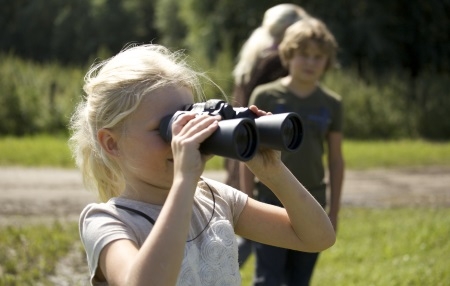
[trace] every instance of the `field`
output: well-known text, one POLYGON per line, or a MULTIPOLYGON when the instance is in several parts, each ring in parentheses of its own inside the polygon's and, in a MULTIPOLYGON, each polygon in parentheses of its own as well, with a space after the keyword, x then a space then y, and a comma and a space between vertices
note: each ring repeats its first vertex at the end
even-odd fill
MULTIPOLYGON (((311 285, 450 285, 450 274, 448 270, 450 247, 448 236, 450 232, 450 152, 450 144, 418 141, 403 142, 348 142, 344 147, 348 168, 342 201, 337 242, 335 246, 321 254, 311 285)), ((74 169, 65 147, 61 147, 66 139, 36 138, 28 140, 0 140, 0 150, 9 150, 0 156, 0 200, 3 206, 0 211, 0 285, 87 285, 87 270, 82 247, 79 240, 76 220, 80 210, 87 202, 95 200, 95 196, 83 190, 78 172, 74 169)), ((223 172, 214 169, 220 168, 222 161, 215 159, 209 165, 207 175, 223 180, 223 172)), ((253 264, 251 259, 242 271, 243 285, 251 285, 253 264)))

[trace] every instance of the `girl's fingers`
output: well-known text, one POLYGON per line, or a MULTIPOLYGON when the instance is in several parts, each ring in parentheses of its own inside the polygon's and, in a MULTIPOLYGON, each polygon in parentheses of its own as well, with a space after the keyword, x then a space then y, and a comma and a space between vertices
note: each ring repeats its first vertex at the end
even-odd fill
POLYGON ((267 112, 263 110, 258 109, 258 107, 254 105, 250 105, 252 106, 249 106, 249 109, 253 112, 259 116, 271 115, 272 114, 271 112, 267 112))
POLYGON ((199 115, 190 113, 187 113, 182 115, 174 122, 173 127, 173 134, 177 136, 182 137, 186 139, 188 138, 192 140, 200 139, 200 142, 204 140, 211 135, 214 130, 216 129, 220 116, 199 115))

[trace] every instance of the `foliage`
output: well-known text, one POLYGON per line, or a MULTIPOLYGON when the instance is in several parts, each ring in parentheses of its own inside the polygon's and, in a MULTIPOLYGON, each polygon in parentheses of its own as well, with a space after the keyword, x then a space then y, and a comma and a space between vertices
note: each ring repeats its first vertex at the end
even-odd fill
POLYGON ((66 128, 71 111, 72 112, 76 102, 80 99, 83 75, 81 69, 66 67, 53 63, 43 65, 22 60, 12 56, 0 55, 0 88, 1 92, 0 101, 0 135, 10 134, 11 135, 21 135, 43 133, 66 133, 66 128))
MULTIPOLYGON (((65 1, 51 0, 22 0, 12 1, 0 0, 0 26, 3 32, 0 36, 0 91, 0 134, 20 135, 25 134, 65 132, 70 109, 79 99, 83 71, 73 68, 68 64, 80 66, 90 64, 96 59, 104 59, 116 53, 128 43, 162 43, 174 50, 184 49, 200 70, 207 70, 211 77, 228 95, 232 94, 233 82, 231 74, 239 50, 245 40, 261 22, 266 9, 283 1, 271 0, 216 1, 190 0, 183 1, 167 0, 148 1, 142 0, 76 0, 65 1), (63 63, 68 71, 56 63, 63 63)), ((342 71, 329 74, 325 80, 326 85, 343 96, 345 108, 345 137, 366 139, 426 138, 436 140, 450 140, 450 121, 444 119, 450 106, 450 98, 447 94, 450 87, 450 45, 444 45, 449 34, 450 6, 448 1, 433 0, 427 1, 349 1, 305 0, 301 4, 309 14, 323 19, 335 35, 340 45, 339 59, 342 71)), ((209 99, 221 93, 217 87, 207 85, 206 94, 209 99)))
MULTIPOLYGON (((450 121, 443 119, 450 108, 450 98, 444 94, 450 89, 450 80, 448 76, 427 74, 419 77, 414 86, 414 93, 410 94, 408 81, 403 74, 383 78, 383 85, 369 83, 358 78, 353 71, 346 70, 336 70, 327 74, 323 81, 324 85, 342 96, 344 107, 344 133, 346 138, 365 139, 429 138, 439 140, 450 140, 450 121)), ((52 134, 67 133, 67 125, 75 105, 82 97, 82 89, 83 75, 88 68, 64 66, 57 63, 42 64, 24 60, 11 55, 0 54, 0 135, 12 135, 19 136, 43 133, 52 134)), ((188 58, 196 69, 204 71, 219 87, 205 83, 205 93, 208 98, 222 97, 222 89, 228 97, 232 93, 233 83, 230 72, 233 68, 231 47, 218 54, 215 62, 211 63, 195 52, 188 58)))
MULTIPOLYGON (((213 63, 223 49, 229 49, 235 57, 244 41, 261 22, 264 11, 270 7, 283 2, 274 0, 213 1, 191 0, 184 1, 164 0, 151 1, 139 0, 122 1, 118 0, 72 0, 68 1, 48 0, 22 0, 12 1, 0 0, 2 8, 0 12, 0 26, 3 32, 0 38, 0 51, 12 51, 21 56, 41 61, 56 59, 67 62, 84 64, 86 59, 95 57, 102 48, 114 53, 130 42, 147 42, 152 41, 166 44, 175 49, 186 48, 191 52, 195 50, 213 63)), ((442 45, 446 42, 449 31, 450 7, 448 1, 435 0, 423 1, 417 0, 385 1, 352 1, 304 0, 301 4, 308 13, 324 20, 335 35, 341 47, 340 59, 344 67, 356 67, 359 75, 364 78, 374 72, 377 76, 396 71, 406 71, 414 81, 423 72, 448 74, 450 61, 449 45, 442 45)))
MULTIPOLYGON (((366 285, 449 285, 450 279, 447 264, 450 242, 447 238, 450 222, 450 210, 446 208, 435 209, 431 208, 366 209, 352 208, 343 208, 340 213, 340 219, 337 242, 332 248, 323 252, 320 256, 313 276, 311 285, 343 285, 347 286, 366 285)), ((242 268, 243 285, 251 285, 254 267, 253 262, 254 256, 242 268)))
POLYGON ((72 0, 68 1, 50 0, 22 0, 12 1, 0 0, 1 9, 0 14, 0 25, 2 32, 0 39, 0 50, 7 52, 12 52, 17 55, 26 58, 41 61, 57 60, 64 63, 85 64, 87 59, 95 58, 102 49, 113 55, 129 42, 148 42, 157 37, 157 32, 153 21, 154 9, 153 1, 137 0, 124 1, 116 0, 72 0))

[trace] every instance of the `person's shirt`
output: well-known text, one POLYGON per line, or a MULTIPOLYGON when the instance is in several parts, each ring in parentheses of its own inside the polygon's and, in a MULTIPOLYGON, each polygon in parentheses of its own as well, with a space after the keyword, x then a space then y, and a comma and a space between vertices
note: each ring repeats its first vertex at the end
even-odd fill
POLYGON ((249 104, 255 104, 260 109, 274 113, 295 112, 301 116, 303 127, 303 140, 299 150, 293 153, 289 152, 282 152, 282 159, 285 164, 297 178, 323 206, 326 202, 325 193, 326 188, 325 179, 325 173, 323 159, 324 151, 324 143, 329 132, 342 132, 342 110, 341 97, 335 93, 319 85, 315 91, 307 97, 301 98, 294 94, 285 86, 281 83, 281 79, 256 87, 250 98, 249 104))
MULTIPOLYGON (((224 184, 204 178, 199 183, 194 198, 193 211, 190 230, 185 247, 185 251, 177 285, 236 285, 240 285, 241 280, 238 263, 238 249, 235 237, 234 227, 247 201, 247 195, 224 184)), ((100 282, 96 280, 95 274, 98 267, 99 256, 102 249, 110 242, 120 239, 128 239, 134 242, 140 248, 154 226, 142 215, 116 207, 115 205, 119 205, 139 211, 156 220, 162 208, 160 205, 154 205, 122 198, 112 198, 107 203, 91 204, 85 207, 80 216, 80 234, 87 256, 92 285, 109 285, 105 282, 100 282)))

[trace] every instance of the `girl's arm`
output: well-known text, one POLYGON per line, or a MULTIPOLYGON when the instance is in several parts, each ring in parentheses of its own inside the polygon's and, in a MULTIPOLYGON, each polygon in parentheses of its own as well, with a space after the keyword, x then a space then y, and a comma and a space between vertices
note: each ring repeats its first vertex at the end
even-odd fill
MULTIPOLYGON (((266 186, 270 188, 282 203, 284 208, 263 203, 249 198, 246 206, 240 216, 236 229, 237 234, 254 241, 285 248, 308 252, 319 252, 333 245, 336 238, 334 229, 326 213, 320 205, 281 161, 280 153, 272 150, 264 150, 246 164, 249 168, 266 186)), ((263 116, 264 112, 259 111, 252 106, 253 110, 263 116)))
POLYGON ((98 277, 106 279, 110 285, 175 285, 179 274, 184 254, 184 249, 190 226, 192 211, 193 197, 200 177, 204 169, 205 163, 209 157, 199 152, 200 143, 210 136, 217 128, 217 117, 207 116, 197 116, 193 114, 183 114, 173 124, 172 150, 174 163, 174 176, 173 183, 157 221, 143 245, 139 248, 128 240, 118 240, 110 243, 100 253, 98 277))

